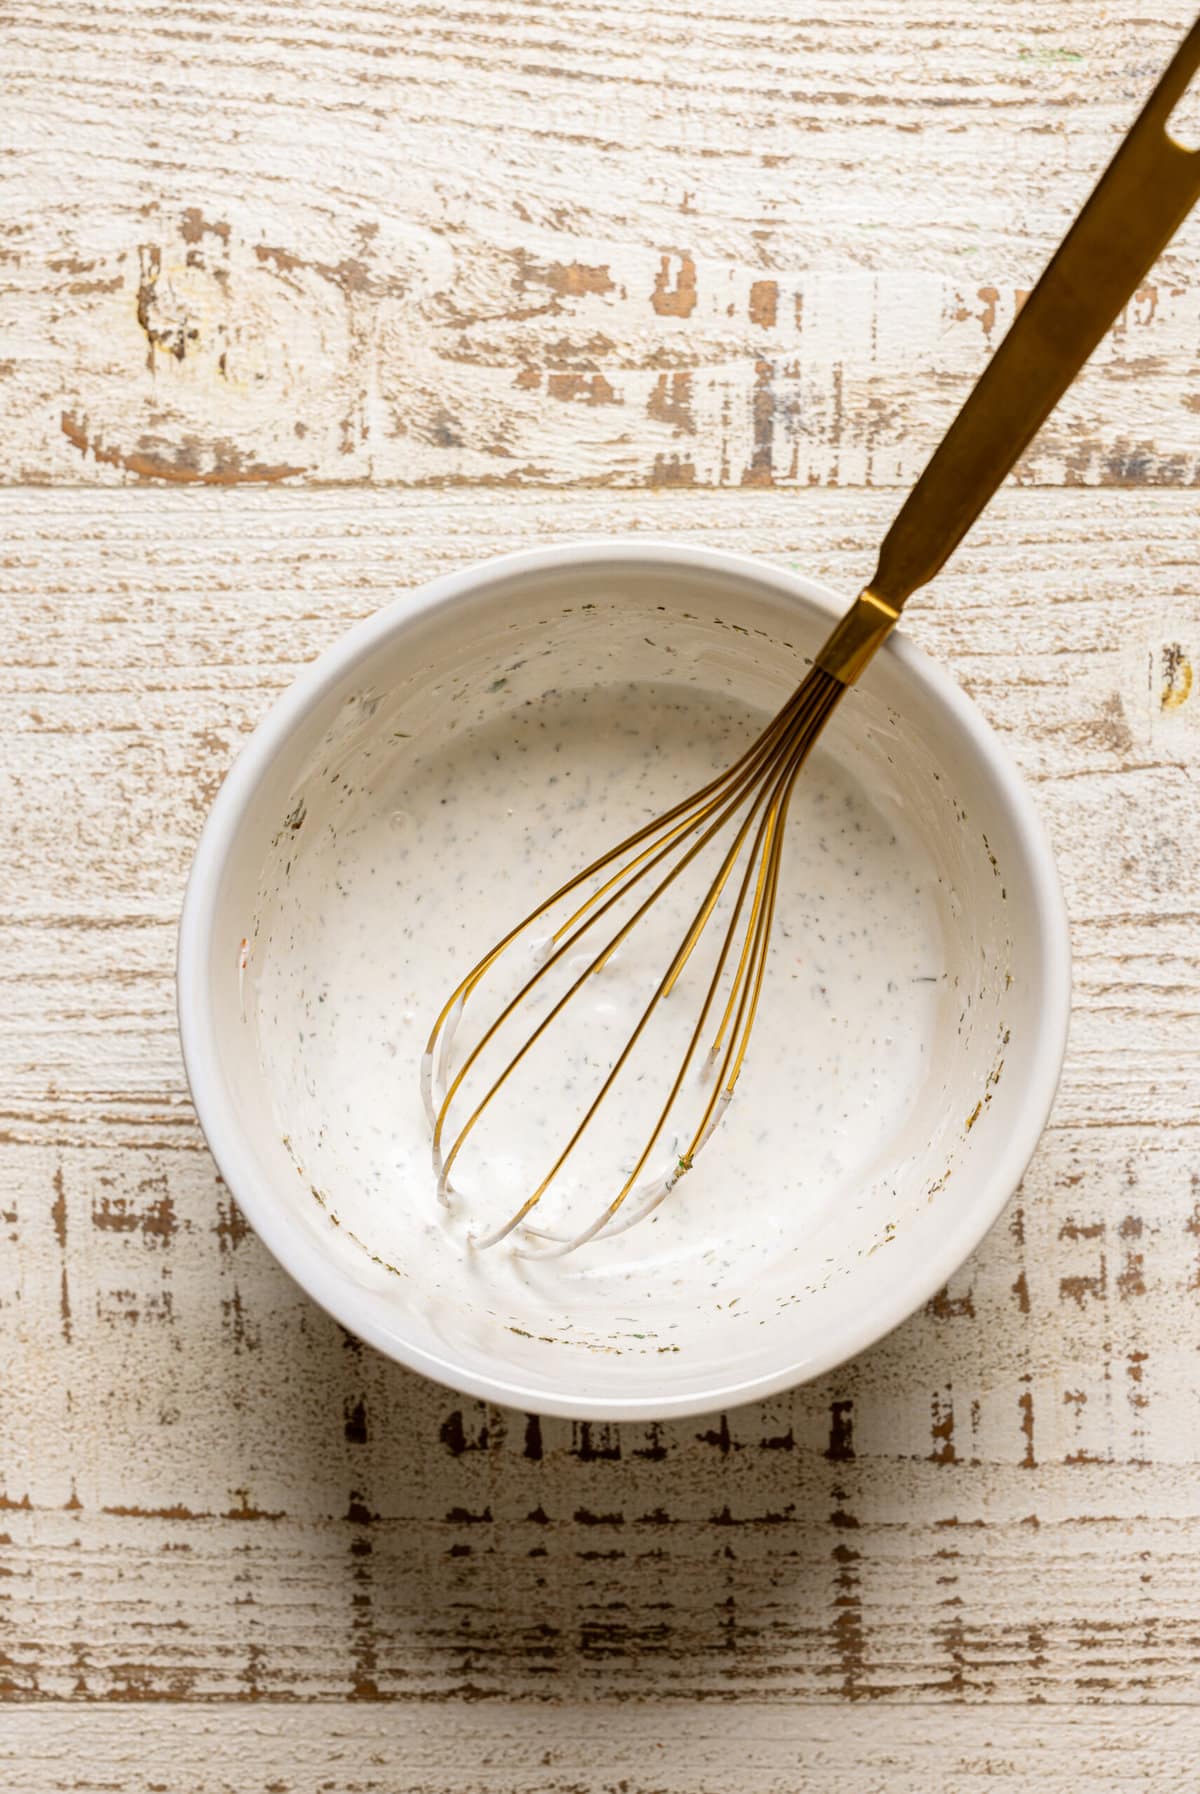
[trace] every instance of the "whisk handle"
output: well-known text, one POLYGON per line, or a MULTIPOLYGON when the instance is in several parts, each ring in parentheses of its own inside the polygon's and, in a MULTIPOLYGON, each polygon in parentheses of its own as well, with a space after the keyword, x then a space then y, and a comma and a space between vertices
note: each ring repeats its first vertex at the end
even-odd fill
POLYGON ((1200 197, 1200 152, 1187 149, 1168 133, 1169 119, 1200 66, 1200 22, 1198 18, 934 453, 884 539, 875 576, 822 651, 817 663, 847 684, 860 673, 912 592, 933 578, 968 531, 1200 197))

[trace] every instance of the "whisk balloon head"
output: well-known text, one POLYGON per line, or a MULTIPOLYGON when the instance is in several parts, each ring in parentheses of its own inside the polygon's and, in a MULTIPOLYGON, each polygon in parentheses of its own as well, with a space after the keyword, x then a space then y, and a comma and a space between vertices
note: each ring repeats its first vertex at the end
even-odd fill
POLYGON ((779 713, 726 771, 633 832, 572 876, 492 946, 448 997, 430 1033, 421 1072, 440 1202, 469 1205, 477 1223, 470 1237, 478 1250, 492 1247, 519 1229, 519 1253, 537 1257, 563 1255, 602 1235, 612 1237, 650 1216, 691 1168, 718 1125, 746 1058, 765 977, 789 801, 796 777, 846 687, 830 673, 815 666, 779 713))

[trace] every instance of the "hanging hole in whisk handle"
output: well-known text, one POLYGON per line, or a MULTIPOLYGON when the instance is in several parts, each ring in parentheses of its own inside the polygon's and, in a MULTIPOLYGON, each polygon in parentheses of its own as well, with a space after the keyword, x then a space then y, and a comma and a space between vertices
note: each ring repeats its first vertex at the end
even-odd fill
POLYGON ((1183 94, 1171 110, 1164 124, 1164 130, 1171 143, 1192 154, 1200 150, 1200 82, 1194 74, 1183 94))

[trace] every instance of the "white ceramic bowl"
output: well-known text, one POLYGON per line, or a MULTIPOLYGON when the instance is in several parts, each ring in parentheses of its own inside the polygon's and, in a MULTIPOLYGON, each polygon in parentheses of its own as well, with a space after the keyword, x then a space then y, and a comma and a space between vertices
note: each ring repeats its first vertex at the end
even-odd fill
MULTIPOLYGON (((433 1303, 421 1262, 385 1265, 372 1240, 347 1239, 299 1169, 291 1136, 327 1139, 319 1061, 286 1078, 258 999, 263 976, 285 990, 290 973, 281 929, 246 957, 292 839, 286 826, 333 741, 345 768, 384 751, 401 701, 421 728, 435 727, 453 691, 485 690, 498 661, 535 644, 543 665, 577 682, 630 676, 730 685, 770 712, 796 682, 841 602, 814 582, 740 557, 642 541, 606 541, 512 555, 433 582, 363 622, 303 673, 248 742, 217 798, 197 849, 182 916, 177 968, 184 1059, 198 1114, 225 1181, 260 1237, 301 1286, 342 1323, 393 1358, 461 1391, 539 1413, 624 1419, 691 1414, 764 1396, 826 1371, 879 1339, 928 1299, 976 1246, 1018 1184, 1049 1114, 1066 1046, 1070 986, 1068 926, 1051 852, 1023 784, 990 730, 959 688, 901 635, 894 636, 831 725, 873 776, 887 782, 951 894, 950 964, 961 1004, 948 1003, 921 1101, 860 1191, 813 1218, 769 1275, 747 1277, 734 1309, 729 1282, 718 1288, 683 1264, 667 1336, 660 1300, 643 1316, 623 1292, 619 1328, 564 1337, 538 1318, 536 1284, 522 1308, 496 1313, 468 1275, 433 1303), (673 1342, 667 1349, 634 1343, 655 1332, 673 1342)), ((432 1188, 394 1192, 394 1200, 427 1205, 433 1228, 432 1188)), ((351 1140, 333 1176, 353 1176, 351 1140)), ((304 852, 319 855, 322 828, 310 829, 304 852)))

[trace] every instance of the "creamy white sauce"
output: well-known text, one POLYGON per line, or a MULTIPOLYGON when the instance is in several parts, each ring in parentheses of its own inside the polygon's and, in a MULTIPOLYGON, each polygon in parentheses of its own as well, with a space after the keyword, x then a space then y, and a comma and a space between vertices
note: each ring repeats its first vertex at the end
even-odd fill
MULTIPOLYGON (((942 1151, 944 1092, 932 1072, 936 1040, 953 1032, 962 997, 949 943, 956 926, 945 876, 874 757, 837 720, 799 778, 789 815, 767 983, 735 1100, 696 1165, 643 1224, 559 1258, 519 1257, 520 1234, 484 1253, 471 1248, 471 1235, 503 1218, 547 1170, 613 1046, 625 1038, 696 901, 673 889, 653 921, 569 1006, 457 1166, 451 1208, 439 1207, 419 1078, 426 1036, 446 996, 479 955, 580 864, 730 764, 768 718, 726 694, 680 684, 637 683, 512 695, 502 677, 442 733, 376 728, 369 747, 316 764, 280 832, 275 880, 266 892, 249 952, 256 1022, 282 1133, 303 1183, 341 1238, 389 1275, 420 1279, 420 1299, 448 1336, 501 1325, 518 1334, 669 1352, 680 1315, 704 1290, 723 1313, 765 1278, 780 1302, 820 1282, 841 1215, 885 1198, 898 1167, 942 1151)), ((602 1114, 531 1221, 559 1233, 582 1226, 619 1188, 643 1114, 632 1097, 602 1114)), ((646 1042, 646 1073, 674 1064, 688 1028, 677 1000, 646 1042)), ((647 1174, 678 1152, 687 1128, 668 1130, 647 1174)), ((456 1047, 478 1028, 469 1005, 456 1047)))

